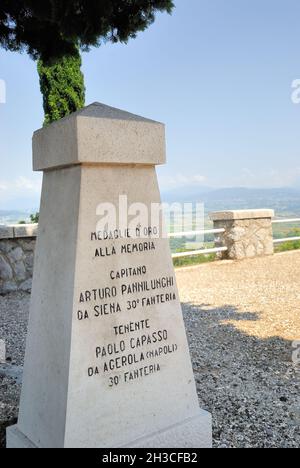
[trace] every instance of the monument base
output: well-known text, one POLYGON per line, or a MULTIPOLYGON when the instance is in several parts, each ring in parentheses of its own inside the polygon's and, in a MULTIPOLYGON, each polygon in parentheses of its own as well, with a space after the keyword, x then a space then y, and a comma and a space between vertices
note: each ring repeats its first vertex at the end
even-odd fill
MULTIPOLYGON (((124 446, 115 448, 190 448, 212 448, 212 422, 211 415, 205 411, 199 410, 199 414, 195 417, 187 420, 180 424, 168 428, 168 429, 138 440, 124 446)), ((15 449, 19 448, 24 449, 29 449, 38 448, 19 430, 17 426, 13 426, 7 429, 7 449, 15 449)))
POLYGON ((6 448, 9 449, 32 449, 39 448, 33 444, 18 428, 16 424, 15 426, 8 427, 6 433, 6 448))
POLYGON ((168 449, 185 448, 212 448, 212 416, 207 412, 199 409, 199 413, 194 417, 188 419, 181 423, 152 435, 138 440, 121 448, 164 448, 168 449))

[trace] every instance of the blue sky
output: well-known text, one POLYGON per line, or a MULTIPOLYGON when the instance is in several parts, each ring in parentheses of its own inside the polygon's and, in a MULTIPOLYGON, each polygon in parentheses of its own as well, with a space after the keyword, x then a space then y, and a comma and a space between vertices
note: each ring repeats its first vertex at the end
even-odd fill
MULTIPOLYGON (((87 92, 87 103, 98 101, 164 122, 167 126, 168 166, 159 169, 160 184, 163 190, 192 185, 216 187, 239 186, 259 187, 300 186, 300 105, 293 104, 291 98, 293 80, 300 79, 300 1, 295 0, 175 0, 176 9, 173 15, 159 15, 155 24, 127 45, 106 45, 82 56, 87 92)), ((31 135, 43 122, 42 103, 35 63, 26 56, 0 51, 0 79, 5 80, 7 88, 7 103, 0 105, 0 210, 14 205, 14 199, 33 200, 38 199, 41 175, 31 173, 31 135)))

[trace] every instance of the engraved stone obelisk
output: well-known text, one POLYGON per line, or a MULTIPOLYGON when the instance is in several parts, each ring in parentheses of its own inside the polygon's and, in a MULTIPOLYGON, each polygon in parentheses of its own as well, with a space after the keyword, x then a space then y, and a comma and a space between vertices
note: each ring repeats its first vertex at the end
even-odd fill
POLYGON ((44 171, 42 195, 22 393, 18 424, 7 431, 8 448, 103 448, 136 447, 152 448, 211 447, 211 416, 199 408, 194 379, 168 239, 160 235, 157 239, 151 236, 158 226, 150 225, 146 233, 139 223, 126 229, 99 229, 99 215, 103 216, 106 207, 120 208, 120 201, 127 197, 128 206, 146 206, 150 212, 151 204, 160 202, 155 166, 165 162, 165 132, 162 124, 99 104, 94 104, 35 133, 33 141, 34 170, 44 171))

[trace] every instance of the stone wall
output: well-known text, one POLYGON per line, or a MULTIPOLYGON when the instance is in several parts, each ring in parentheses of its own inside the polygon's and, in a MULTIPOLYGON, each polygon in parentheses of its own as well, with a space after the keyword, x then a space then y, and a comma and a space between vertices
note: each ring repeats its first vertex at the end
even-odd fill
POLYGON ((17 226, 0 226, 0 295, 19 290, 26 291, 31 291, 35 246, 36 243, 37 225, 19 225, 17 226))
POLYGON ((246 258, 252 258, 260 256, 271 255, 274 253, 274 249, 272 223, 272 219, 274 216, 274 211, 270 210, 243 210, 239 211, 214 212, 210 216, 214 223, 214 229, 224 229, 226 232, 216 235, 215 241, 216 247, 227 247, 227 251, 221 253, 219 258, 228 259, 240 260, 246 258))

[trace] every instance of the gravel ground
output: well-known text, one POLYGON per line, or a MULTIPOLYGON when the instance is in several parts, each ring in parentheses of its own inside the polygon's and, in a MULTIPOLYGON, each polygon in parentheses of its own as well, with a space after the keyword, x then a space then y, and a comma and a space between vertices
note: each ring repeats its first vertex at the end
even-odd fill
MULTIPOLYGON (((300 252, 291 252, 270 257, 239 262, 217 262, 176 271, 188 334, 201 407, 213 413, 214 429, 214 446, 221 448, 237 448, 276 447, 285 448, 300 447, 300 369, 292 364, 293 341, 300 340, 300 252)), ((0 338, 7 341, 9 362, 16 368, 23 364, 25 338, 29 304, 29 294, 13 294, 0 298, 0 338)), ((14 423, 16 419, 20 388, 15 378, 2 376, 0 366, 0 448, 5 446, 5 427, 14 423)))
POLYGON ((178 271, 177 276, 181 299, 184 305, 184 311, 198 391, 201 406, 213 413, 214 429, 214 446, 222 448, 267 448, 276 447, 287 448, 300 447, 300 369, 292 364, 293 341, 300 340, 300 252, 292 252, 265 258, 236 262, 219 262, 178 271))
MULTIPOLYGON (((18 371, 19 367, 23 365, 24 357, 26 335, 29 307, 30 295, 26 293, 14 293, 0 298, 0 339, 5 340, 6 346, 7 363, 10 370, 10 366, 18 371)), ((20 386, 16 378, 1 375, 1 365, 0 368, 0 448, 5 447, 5 428, 15 423, 17 417, 20 392, 20 386)))

